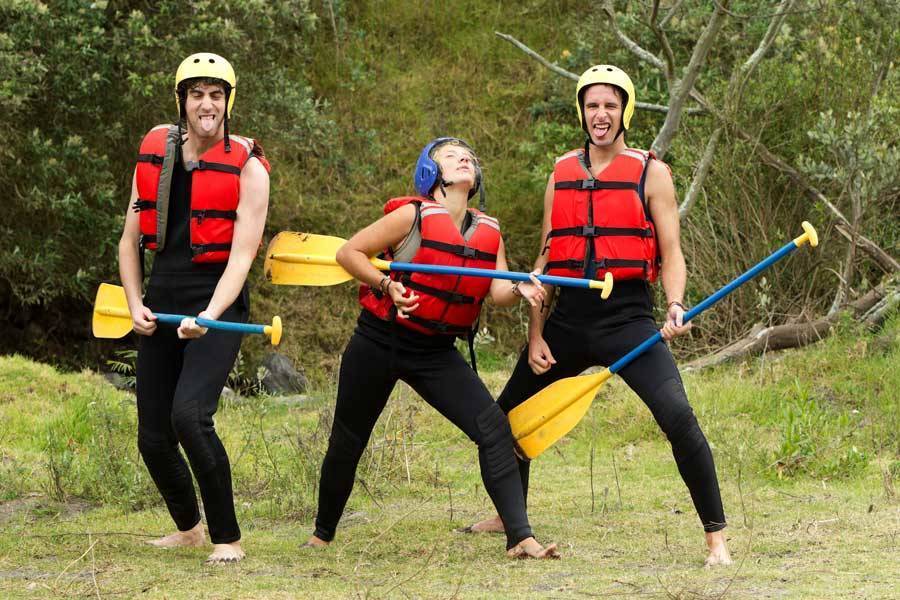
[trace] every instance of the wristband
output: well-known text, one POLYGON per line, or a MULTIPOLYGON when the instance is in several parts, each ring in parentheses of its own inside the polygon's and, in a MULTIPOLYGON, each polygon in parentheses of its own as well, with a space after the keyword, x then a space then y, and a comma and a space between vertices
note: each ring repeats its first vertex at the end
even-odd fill
POLYGON ((379 283, 379 288, 383 294, 387 294, 389 289, 390 282, 392 281, 390 276, 385 275, 379 283))
POLYGON ((671 307, 675 305, 679 306, 682 310, 686 312, 686 308, 681 302, 677 301, 671 301, 673 302, 669 302, 667 306, 667 310, 672 308, 671 307))
POLYGON ((519 284, 522 282, 517 281, 513 283, 512 287, 512 291, 513 295, 521 298, 523 296, 519 288, 519 284))

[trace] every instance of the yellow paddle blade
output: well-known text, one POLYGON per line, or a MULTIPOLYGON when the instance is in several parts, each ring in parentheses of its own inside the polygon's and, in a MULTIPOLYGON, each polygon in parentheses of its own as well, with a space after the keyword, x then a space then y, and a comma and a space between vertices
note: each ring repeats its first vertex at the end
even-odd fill
POLYGON ((128 334, 132 329, 132 320, 128 308, 125 293, 122 287, 110 284, 102 283, 98 289, 95 301, 92 322, 93 335, 98 338, 120 338, 128 334))
POLYGON ((522 452, 530 459, 535 458, 574 428, 586 413, 599 388, 613 375, 605 368, 602 372, 591 375, 566 378, 555 382, 542 390, 512 410, 508 416, 513 434, 522 452))
POLYGON ((296 285, 327 286, 339 284, 354 279, 335 260, 336 251, 347 241, 338 237, 296 232, 281 232, 272 239, 266 251, 264 271, 267 279, 277 285, 296 285))

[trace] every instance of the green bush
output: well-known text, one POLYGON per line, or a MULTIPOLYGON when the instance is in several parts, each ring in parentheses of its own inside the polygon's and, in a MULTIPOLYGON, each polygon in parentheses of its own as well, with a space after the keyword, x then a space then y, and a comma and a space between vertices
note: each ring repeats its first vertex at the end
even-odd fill
POLYGON ((39 434, 46 467, 45 491, 55 500, 64 501, 69 497, 77 497, 88 501, 137 509, 157 501, 156 490, 138 453, 136 439, 136 414, 133 399, 97 392, 75 395, 58 415, 49 420, 39 434))
MULTIPOLYGON (((306 0, 272 3, 251 0, 134 2, 129 0, 104 2, 7 0, 0 3, 0 130, 4 144, 1 152, 0 187, 7 191, 0 220, 0 305, 13 314, 12 325, 20 325, 38 314, 45 325, 63 321, 63 313, 86 306, 98 282, 116 278, 117 243, 126 209, 138 143, 149 127, 176 119, 173 90, 175 68, 185 56, 198 51, 212 51, 226 56, 235 66, 238 81, 233 131, 256 137, 274 156, 276 191, 279 170, 301 166, 321 142, 328 125, 299 67, 309 55, 308 38, 317 21, 306 0), (38 313, 27 312, 27 307, 41 307, 38 313)), ((33 354, 42 342, 39 338, 30 348, 33 354)))

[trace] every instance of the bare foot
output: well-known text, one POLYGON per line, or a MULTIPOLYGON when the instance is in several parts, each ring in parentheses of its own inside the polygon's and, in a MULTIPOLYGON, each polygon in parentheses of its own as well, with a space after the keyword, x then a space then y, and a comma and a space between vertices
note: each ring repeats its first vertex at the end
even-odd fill
POLYGON ((189 547, 198 547, 203 546, 206 542, 202 525, 199 521, 194 527, 186 531, 178 531, 162 538, 146 541, 147 544, 160 548, 189 547))
POLYGON ((329 546, 330 542, 321 539, 314 535, 313 534, 300 548, 323 548, 329 546))
POLYGON ((553 543, 545 547, 541 546, 532 536, 521 541, 514 547, 508 550, 507 554, 509 558, 526 559, 530 558, 537 559, 559 559, 560 555, 557 550, 557 545, 553 543))
POLYGON ((480 521, 472 525, 460 529, 459 531, 466 533, 504 533, 505 531, 504 525, 499 516, 494 516, 494 517, 480 521))
POLYGON ((733 564, 730 554, 727 547, 724 531, 722 530, 715 532, 707 532, 706 537, 709 553, 704 566, 708 568, 721 565, 729 565, 733 564))
POLYGON ((225 544, 214 544, 214 550, 206 560, 204 564, 211 565, 218 565, 238 562, 244 558, 245 554, 242 549, 239 541, 225 544))

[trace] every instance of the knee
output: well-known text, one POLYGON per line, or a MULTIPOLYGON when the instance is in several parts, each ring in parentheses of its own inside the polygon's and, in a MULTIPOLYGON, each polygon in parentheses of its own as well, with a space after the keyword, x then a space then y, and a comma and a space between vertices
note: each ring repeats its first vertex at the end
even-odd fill
POLYGON ((191 446, 201 437, 203 428, 196 416, 190 413, 194 411, 184 411, 186 412, 173 413, 171 417, 171 426, 179 443, 186 448, 191 446))
POLYGON ((476 441, 483 456, 492 478, 496 480, 509 472, 517 469, 518 465, 514 450, 514 440, 507 416, 495 402, 476 416, 476 426, 478 434, 476 441))
POLYGON ((655 394, 655 405, 661 407, 656 416, 660 427, 666 435, 673 447, 684 447, 689 450, 693 449, 707 443, 687 398, 683 385, 677 378, 670 378, 661 384, 655 394))
POLYGON ((169 453, 177 442, 164 433, 152 431, 140 426, 138 427, 137 444, 139 452, 144 458, 157 456, 169 453))

